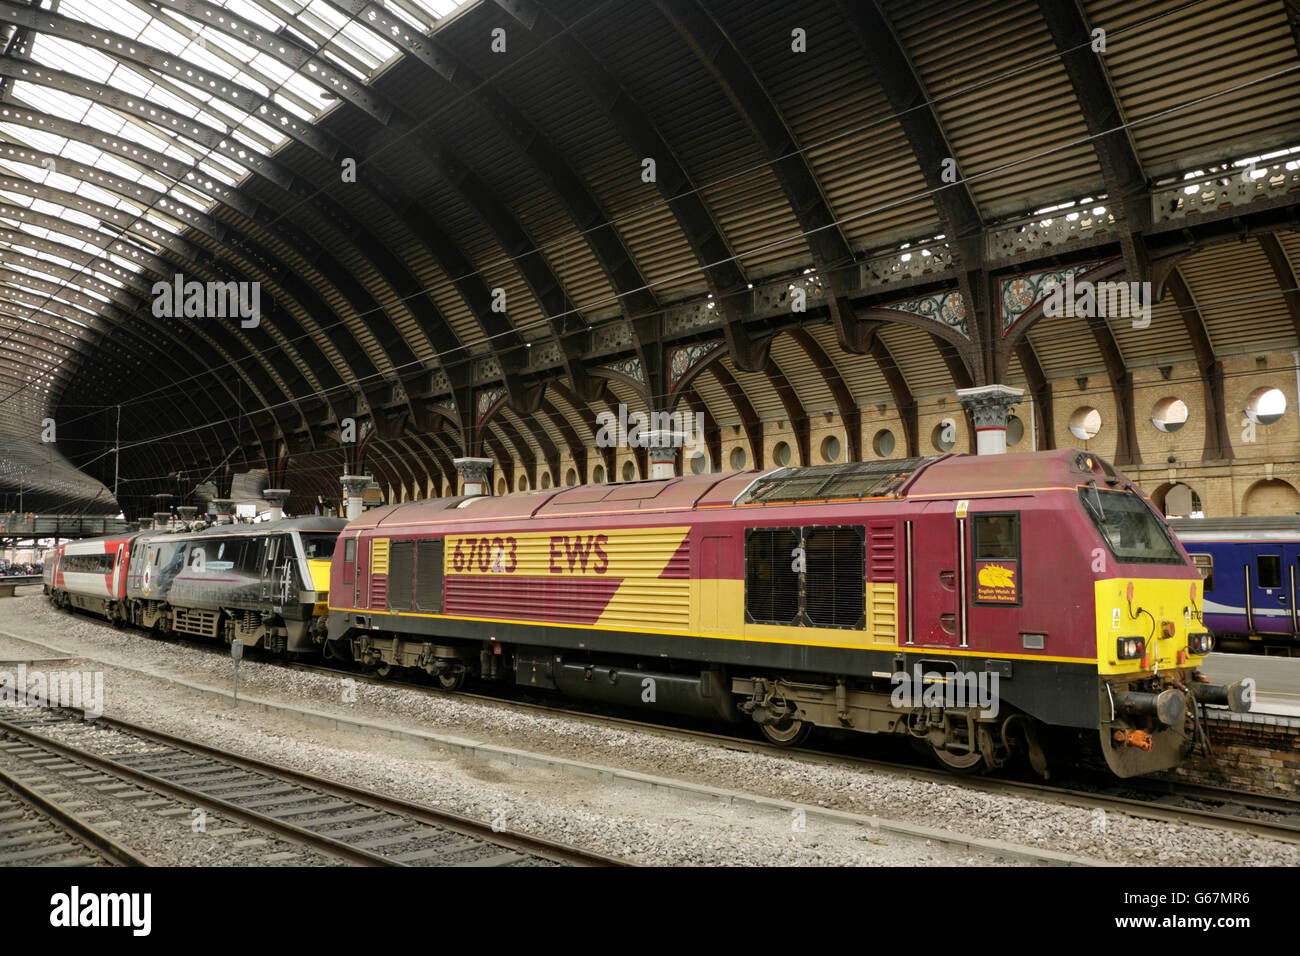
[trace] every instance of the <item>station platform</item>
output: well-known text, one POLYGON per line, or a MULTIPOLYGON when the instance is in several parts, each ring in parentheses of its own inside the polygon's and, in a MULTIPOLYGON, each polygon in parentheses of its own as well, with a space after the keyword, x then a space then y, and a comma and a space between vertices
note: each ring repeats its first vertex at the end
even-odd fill
POLYGON ((1225 683, 1250 676, 1256 681, 1256 701, 1250 713, 1300 717, 1300 658, 1270 657, 1238 654, 1212 653, 1201 670, 1214 681, 1225 683))

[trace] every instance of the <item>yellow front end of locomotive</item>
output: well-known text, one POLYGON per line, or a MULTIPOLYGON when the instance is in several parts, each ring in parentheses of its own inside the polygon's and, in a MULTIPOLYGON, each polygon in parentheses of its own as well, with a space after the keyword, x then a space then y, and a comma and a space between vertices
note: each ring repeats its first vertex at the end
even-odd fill
POLYGON ((1095 599, 1098 672, 1105 676, 1156 673, 1198 667, 1203 663, 1211 645, 1209 633, 1202 622, 1202 581, 1198 579, 1155 579, 1122 577, 1095 580, 1095 599))
POLYGON ((312 588, 314 592, 313 616, 323 616, 328 614, 328 597, 330 578, 330 559, 308 559, 308 568, 310 573, 312 588))

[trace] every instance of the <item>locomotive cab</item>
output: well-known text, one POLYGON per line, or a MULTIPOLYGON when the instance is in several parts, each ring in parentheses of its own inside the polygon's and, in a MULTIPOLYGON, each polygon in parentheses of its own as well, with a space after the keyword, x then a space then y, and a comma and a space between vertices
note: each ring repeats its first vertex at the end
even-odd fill
POLYGON ((1081 455, 1077 466, 1096 475, 1078 487, 1078 499, 1103 547, 1092 550, 1096 616, 1099 725, 1102 751, 1110 768, 1120 777, 1176 766, 1193 745, 1204 741, 1201 704, 1227 705, 1233 711, 1249 711, 1248 691, 1241 681, 1228 685, 1213 685, 1197 671, 1214 644, 1204 621, 1203 576, 1164 521, 1136 487, 1095 456, 1081 455))

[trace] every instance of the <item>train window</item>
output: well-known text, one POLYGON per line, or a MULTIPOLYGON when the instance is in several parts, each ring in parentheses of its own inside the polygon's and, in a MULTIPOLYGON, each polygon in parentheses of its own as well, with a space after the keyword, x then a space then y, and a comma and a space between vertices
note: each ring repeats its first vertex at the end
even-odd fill
POLYGON ((345 542, 344 552, 343 581, 346 584, 354 584, 356 541, 355 537, 348 537, 345 542))
POLYGON ((806 557, 806 571, 804 577, 804 612, 810 626, 862 628, 865 622, 865 550, 864 527, 856 527, 804 528, 804 549, 806 557))
POLYGON ((978 514, 973 517, 974 538, 973 543, 973 559, 978 560, 1019 560, 1019 545, 1018 514, 1010 514, 978 514))
POLYGON ((746 529, 745 575, 745 602, 746 620, 752 623, 781 624, 794 624, 799 614, 799 592, 800 576, 797 552, 801 542, 800 529, 746 529))
POLYGON ((1145 500, 1135 493, 1099 490, 1094 484, 1079 488, 1080 501, 1109 549, 1118 561, 1126 563, 1156 563, 1183 564, 1183 558, 1175 547, 1165 524, 1157 518, 1145 500))
POLYGON ((1262 588, 1281 588, 1281 560, 1279 555, 1257 555, 1257 585, 1262 588))
POLYGON ((1213 556, 1209 554, 1191 554, 1190 556, 1195 566, 1201 575, 1204 581, 1204 592, 1208 593, 1214 589, 1214 567, 1213 556))
POLYGON ((416 560, 416 603, 419 611, 438 613, 442 612, 444 559, 444 539, 423 539, 418 542, 416 560))
POLYGON ((332 557, 337 540, 337 534, 309 534, 303 533, 301 537, 304 552, 307 559, 328 559, 332 557))
POLYGON ((254 574, 259 574, 262 556, 262 543, 260 539, 245 539, 241 542, 242 547, 235 550, 235 566, 238 571, 254 574))
POLYGON ((389 548, 388 577, 388 606, 390 610, 408 611, 413 610, 415 561, 415 542, 411 540, 393 540, 389 548))

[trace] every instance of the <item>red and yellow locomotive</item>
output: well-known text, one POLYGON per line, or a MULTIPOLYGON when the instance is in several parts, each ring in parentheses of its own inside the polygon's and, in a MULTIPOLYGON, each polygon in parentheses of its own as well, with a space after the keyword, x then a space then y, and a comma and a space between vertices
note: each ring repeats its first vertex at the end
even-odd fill
POLYGON ((378 668, 421 667, 452 689, 470 675, 623 703, 758 722, 769 740, 795 744, 816 726, 910 735, 953 770, 998 766, 1020 749, 1044 772, 1040 729, 1063 728, 1095 741, 1115 775, 1129 776, 1175 766, 1191 747, 1203 703, 1247 710, 1242 686, 1205 683, 1196 670, 1211 646, 1201 622, 1202 579, 1161 518, 1128 479, 1091 454, 1063 451, 981 457, 947 456, 565 488, 499 497, 461 497, 407 503, 373 511, 344 529, 331 567, 329 637, 332 649, 378 668))

